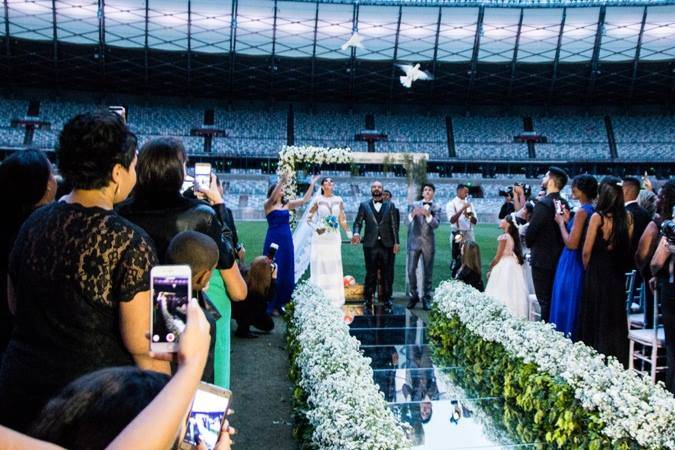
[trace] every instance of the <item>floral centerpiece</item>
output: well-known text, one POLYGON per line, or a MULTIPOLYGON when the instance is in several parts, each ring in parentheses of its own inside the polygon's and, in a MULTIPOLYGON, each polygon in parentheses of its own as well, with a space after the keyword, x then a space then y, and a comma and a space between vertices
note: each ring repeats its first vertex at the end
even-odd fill
POLYGON ((370 360, 361 354, 359 341, 350 335, 348 325, 344 323, 341 310, 332 305, 321 290, 307 283, 300 283, 296 289, 286 317, 288 321, 287 342, 291 363, 289 376, 295 384, 293 395, 295 422, 294 436, 301 441, 301 447, 334 450, 398 450, 410 447, 402 425, 397 421, 374 381, 370 360))
POLYGON ((675 449, 675 399, 660 383, 656 384, 632 371, 628 371, 613 357, 608 358, 580 342, 574 343, 549 325, 542 322, 529 322, 516 318, 502 305, 490 297, 460 282, 444 282, 436 289, 429 331, 430 337, 441 358, 458 362, 475 376, 491 396, 502 396, 510 408, 529 418, 527 422, 519 425, 520 432, 530 434, 527 438, 561 448, 629 449, 634 448, 675 449))

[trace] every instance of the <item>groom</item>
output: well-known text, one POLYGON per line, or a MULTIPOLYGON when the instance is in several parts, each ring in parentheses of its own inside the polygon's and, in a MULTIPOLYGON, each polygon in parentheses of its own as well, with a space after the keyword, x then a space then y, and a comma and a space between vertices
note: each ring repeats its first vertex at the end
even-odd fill
POLYGON ((407 218, 408 228, 408 239, 407 243, 408 255, 408 279, 411 295, 407 308, 412 310, 419 301, 416 272, 420 257, 422 258, 424 271, 423 310, 430 310, 432 283, 432 275, 435 252, 435 231, 439 226, 440 206, 434 203, 435 187, 432 183, 423 184, 422 195, 422 201, 414 202, 407 218))
POLYGON ((365 307, 368 312, 372 306, 373 293, 377 290, 378 270, 381 278, 383 300, 386 309, 391 309, 391 293, 392 280, 388 279, 393 272, 389 269, 394 260, 394 256, 399 250, 399 230, 398 223, 395 219, 396 209, 392 203, 383 199, 383 187, 381 182, 375 180, 371 185, 371 199, 361 203, 353 225, 353 236, 351 240, 353 244, 363 243, 363 247, 366 271, 364 286, 365 307), (365 220, 365 229, 363 239, 359 233, 365 220))

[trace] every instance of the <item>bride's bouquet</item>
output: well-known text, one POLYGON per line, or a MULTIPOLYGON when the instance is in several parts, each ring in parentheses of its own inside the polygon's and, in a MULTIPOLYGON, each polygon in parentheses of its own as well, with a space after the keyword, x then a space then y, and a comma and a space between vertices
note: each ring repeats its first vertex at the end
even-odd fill
POLYGON ((338 218, 334 215, 327 215, 329 216, 325 216, 323 221, 324 223, 325 228, 329 231, 333 231, 333 232, 337 231, 339 225, 338 218))

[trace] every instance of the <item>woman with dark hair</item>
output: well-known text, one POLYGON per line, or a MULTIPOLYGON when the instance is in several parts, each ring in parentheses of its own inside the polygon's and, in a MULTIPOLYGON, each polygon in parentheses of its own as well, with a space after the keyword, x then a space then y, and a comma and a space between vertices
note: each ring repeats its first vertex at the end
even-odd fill
MULTIPOLYGON (((232 233, 220 220, 213 207, 202 201, 184 197, 180 191, 184 181, 187 156, 182 142, 175 138, 163 137, 147 141, 140 150, 138 161, 138 182, 132 198, 118 207, 119 214, 142 228, 151 236, 155 243, 160 263, 165 263, 165 255, 170 241, 181 231, 197 231, 212 237, 219 247, 219 261, 217 267, 224 281, 228 294, 233 301, 245 300, 246 294, 246 285, 236 264, 234 251, 230 237, 232 233)), ((221 197, 220 204, 224 204, 221 197)))
MULTIPOLYGON (((656 251, 660 237, 660 231, 661 225, 665 220, 669 220, 673 218, 673 209, 675 206, 675 180, 670 180, 661 186, 658 192, 656 200, 656 213, 646 228, 639 240, 636 253, 634 256, 636 264, 644 280, 649 280, 652 276, 650 268, 650 263, 656 251)), ((646 288, 641 291, 643 304, 645 305, 645 327, 652 327, 653 315, 653 293, 651 289, 646 288)))
POLYGON ((596 178, 590 175, 586 174, 576 176, 572 182, 572 198, 578 200, 582 205, 571 218, 569 209, 564 208, 564 214, 555 214, 555 220, 559 227, 565 245, 557 266, 553 288, 550 322, 555 324, 557 330, 576 340, 576 323, 579 301, 582 292, 584 275, 584 269, 579 248, 583 245, 583 238, 589 219, 594 212, 593 201, 597 196, 598 184, 596 178))
POLYGON ((578 318, 578 338, 604 355, 616 357, 626 367, 628 361, 627 328, 625 302, 625 273, 631 267, 630 246, 633 224, 632 216, 625 210, 621 178, 607 176, 600 182, 596 211, 591 217, 583 246, 582 261, 586 271, 578 318))
POLYGON ((267 198, 264 204, 264 210, 268 226, 262 253, 266 256, 272 243, 278 244, 278 249, 275 257, 278 267, 278 277, 276 283, 276 296, 269 304, 267 308, 268 313, 277 316, 282 312, 284 306, 290 299, 295 286, 295 259, 293 239, 290 227, 290 211, 302 206, 309 201, 314 190, 314 186, 318 177, 314 176, 303 198, 295 200, 287 200, 284 195, 284 191, 287 181, 286 175, 282 175, 276 185, 269 188, 267 198))
POLYGON ((248 288, 247 301, 233 304, 233 316, 237 323, 237 329, 234 336, 245 338, 256 338, 256 334, 251 333, 250 328, 252 326, 264 332, 270 332, 274 327, 274 322, 266 312, 267 304, 275 298, 275 287, 278 270, 278 265, 265 256, 259 256, 254 259, 248 269, 243 269, 248 288))
POLYGON ((53 202, 57 189, 56 180, 52 172, 51 164, 45 155, 37 150, 24 150, 13 153, 0 164, 0 192, 8 193, 12 191, 12 195, 7 195, 4 204, 4 220, 0 221, 0 360, 9 340, 13 327, 13 320, 8 308, 7 295, 7 280, 8 258, 18 231, 25 220, 36 208, 53 202))
POLYGON ((525 319, 528 317, 528 290, 523 265, 525 261, 523 256, 515 212, 501 220, 500 228, 505 232, 498 237, 498 247, 496 255, 490 264, 490 269, 485 293, 506 306, 514 316, 525 319))
POLYGON ((149 271, 157 260, 150 239, 144 231, 117 215, 112 207, 126 198, 136 182, 136 139, 117 114, 106 112, 80 114, 67 122, 58 140, 57 159, 61 175, 74 189, 60 201, 38 209, 26 220, 17 237, 9 261, 9 306, 15 317, 15 327, 0 368, 0 423, 20 431, 24 431, 49 398, 70 382, 84 374, 105 367, 135 364, 141 368, 169 372, 169 364, 151 359, 148 354, 147 328, 150 318, 149 271))

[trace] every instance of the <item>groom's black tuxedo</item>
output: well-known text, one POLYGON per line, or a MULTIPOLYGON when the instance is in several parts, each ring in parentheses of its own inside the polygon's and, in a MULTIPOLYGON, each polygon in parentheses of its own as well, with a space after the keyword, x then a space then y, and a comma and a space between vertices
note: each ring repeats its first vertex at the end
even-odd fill
POLYGON ((372 199, 361 203, 353 225, 353 233, 361 235, 361 241, 363 245, 366 273, 364 285, 364 294, 366 303, 370 303, 374 292, 377 288, 377 275, 379 270, 383 288, 383 302, 389 302, 392 294, 391 290, 392 282, 390 278, 394 273, 390 270, 394 259, 393 246, 399 243, 399 222, 397 218, 397 210, 394 204, 388 201, 383 201, 378 212, 372 199), (365 221, 365 228, 362 236, 361 229, 365 221))

